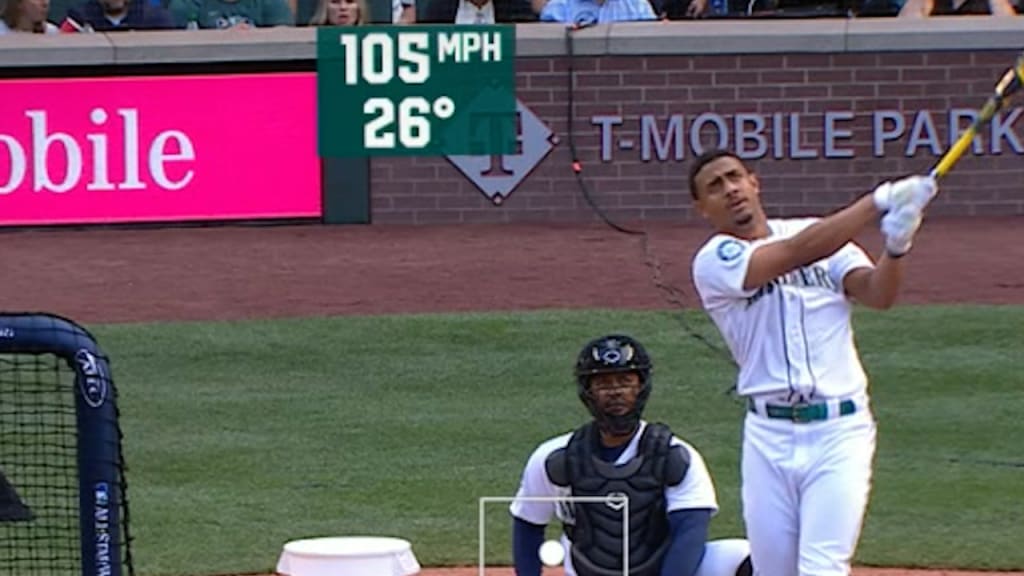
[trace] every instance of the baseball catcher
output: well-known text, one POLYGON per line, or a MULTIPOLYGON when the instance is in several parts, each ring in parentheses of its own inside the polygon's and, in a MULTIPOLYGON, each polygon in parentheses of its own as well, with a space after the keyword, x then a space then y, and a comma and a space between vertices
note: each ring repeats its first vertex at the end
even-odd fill
POLYGON ((748 543, 740 538, 707 542, 709 522, 718 510, 714 485, 701 455, 689 444, 674 435, 667 425, 643 421, 642 414, 652 390, 652 360, 640 342, 626 335, 610 334, 588 342, 579 353, 574 370, 578 394, 593 419, 572 432, 557 436, 540 444, 528 459, 515 500, 509 508, 513 518, 513 557, 517 576, 541 576, 541 564, 538 551, 543 543, 546 525, 556 517, 563 528, 564 565, 566 576, 623 576, 627 556, 629 576, 749 576, 751 572, 748 543), (624 539, 623 516, 628 508, 628 534, 624 539), (522 497, 546 497, 554 500, 526 500, 522 497), (583 502, 562 497, 588 498, 583 502))

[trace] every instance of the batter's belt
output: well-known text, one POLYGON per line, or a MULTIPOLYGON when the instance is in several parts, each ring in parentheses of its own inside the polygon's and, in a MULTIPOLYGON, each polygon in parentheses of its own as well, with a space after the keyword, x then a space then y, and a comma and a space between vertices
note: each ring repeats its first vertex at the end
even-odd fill
POLYGON ((787 420, 798 423, 820 421, 852 414, 857 411, 857 405, 854 400, 845 400, 833 402, 800 403, 791 405, 760 403, 751 398, 747 400, 749 409, 753 413, 770 418, 787 420))

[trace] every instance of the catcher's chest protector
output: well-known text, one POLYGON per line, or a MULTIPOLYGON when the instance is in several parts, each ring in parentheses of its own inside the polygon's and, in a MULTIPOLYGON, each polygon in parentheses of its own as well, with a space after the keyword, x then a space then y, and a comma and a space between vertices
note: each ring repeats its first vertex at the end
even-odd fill
MULTIPOLYGON (((629 576, 659 576, 662 558, 670 546, 664 488, 681 482, 689 466, 688 455, 681 447, 670 449, 671 430, 663 424, 648 424, 639 443, 637 457, 620 466, 603 461, 598 457, 599 430, 592 422, 576 430, 565 448, 553 452, 545 463, 548 476, 557 485, 571 487, 573 496, 603 497, 613 494, 625 494, 629 500, 629 576)), ((572 543, 571 559, 578 576, 623 576, 623 510, 615 503, 587 503, 573 503, 573 522, 565 522, 565 531, 572 543)))

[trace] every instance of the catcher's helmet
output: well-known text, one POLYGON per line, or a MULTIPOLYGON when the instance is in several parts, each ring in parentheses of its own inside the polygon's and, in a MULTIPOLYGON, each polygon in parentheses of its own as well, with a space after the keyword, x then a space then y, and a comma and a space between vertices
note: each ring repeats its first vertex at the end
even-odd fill
POLYGON ((652 378, 653 366, 650 358, 643 346, 630 336, 619 334, 610 334, 593 340, 587 343, 578 355, 575 367, 575 373, 579 397, 600 425, 615 433, 624 434, 633 431, 638 423, 652 388, 652 378), (589 390, 590 379, 593 375, 635 371, 640 379, 641 389, 632 410, 623 416, 602 413, 594 402, 589 390))

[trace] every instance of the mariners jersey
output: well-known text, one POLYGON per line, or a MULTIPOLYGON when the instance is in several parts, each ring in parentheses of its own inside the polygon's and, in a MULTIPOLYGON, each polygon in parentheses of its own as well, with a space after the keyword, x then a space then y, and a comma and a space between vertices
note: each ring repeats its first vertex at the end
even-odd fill
POLYGON ((860 267, 873 267, 873 261, 852 241, 828 257, 783 275, 762 286, 746 290, 743 286, 751 256, 758 247, 790 237, 815 222, 818 218, 769 220, 770 235, 766 238, 750 241, 723 234, 714 235, 698 252, 693 261, 693 279, 704 307, 718 328, 740 368, 736 391, 742 395, 781 394, 800 394, 806 397, 843 398, 866 393, 867 379, 856 350, 850 319, 852 306, 844 291, 843 280, 847 273, 860 267))
MULTIPOLYGON (((559 449, 566 447, 572 436, 571 432, 546 441, 538 446, 531 455, 524 470, 515 500, 510 504, 510 511, 513 516, 537 525, 545 525, 555 518, 564 524, 574 524, 572 508, 566 502, 522 500, 517 499, 523 497, 535 497, 558 498, 570 496, 571 488, 555 485, 547 475, 545 463, 549 455, 559 449)), ((705 463, 699 453, 690 445, 674 435, 670 445, 683 447, 690 455, 689 467, 682 481, 675 485, 665 487, 666 512, 685 509, 710 509, 714 515, 718 509, 714 485, 705 463)), ((614 464, 623 465, 637 457, 639 442, 647 425, 646 421, 641 421, 639 429, 614 464)), ((565 567, 565 576, 575 576, 571 561, 571 554, 566 554, 565 567)), ((608 505, 605 503, 582 503, 577 506, 608 505)), ((568 551, 571 544, 563 534, 563 543, 568 551)))

